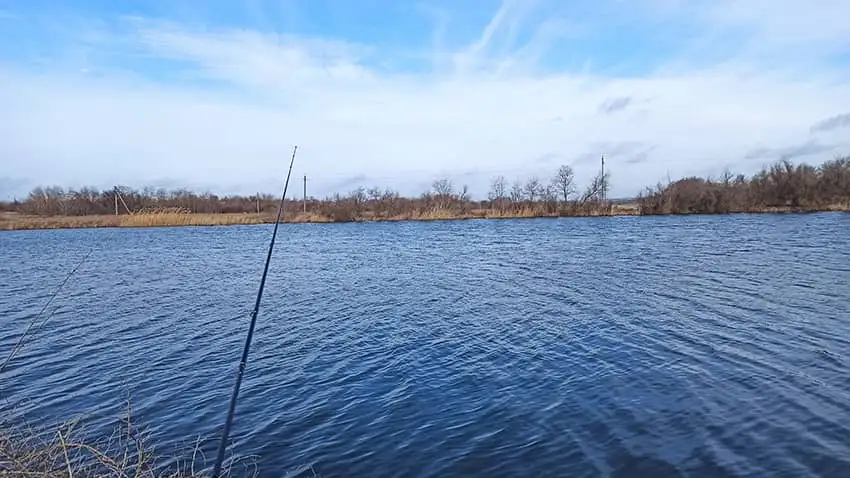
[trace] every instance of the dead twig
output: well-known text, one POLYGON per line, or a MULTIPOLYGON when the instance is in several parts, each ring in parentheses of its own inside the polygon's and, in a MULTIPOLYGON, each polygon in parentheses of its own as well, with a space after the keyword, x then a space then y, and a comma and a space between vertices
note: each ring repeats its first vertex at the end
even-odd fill
POLYGON ((57 434, 59 438, 65 460, 68 472, 68 477, 73 478, 73 472, 67 446, 65 439, 62 434, 61 430, 57 430, 57 434))

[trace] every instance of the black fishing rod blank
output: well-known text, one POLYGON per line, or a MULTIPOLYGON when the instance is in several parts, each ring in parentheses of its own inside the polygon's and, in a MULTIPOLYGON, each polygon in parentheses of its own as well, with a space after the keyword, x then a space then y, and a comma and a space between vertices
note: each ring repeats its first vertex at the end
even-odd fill
POLYGON ((250 346, 254 331, 272 254, 279 225, 283 212, 287 190, 297 149, 297 144, 293 150, 288 172, 279 205, 260 283, 253 310, 250 314, 251 319, 232 394, 217 456, 213 471, 212 478, 216 478, 220 475, 236 405, 238 395, 243 375, 246 367, 250 346))

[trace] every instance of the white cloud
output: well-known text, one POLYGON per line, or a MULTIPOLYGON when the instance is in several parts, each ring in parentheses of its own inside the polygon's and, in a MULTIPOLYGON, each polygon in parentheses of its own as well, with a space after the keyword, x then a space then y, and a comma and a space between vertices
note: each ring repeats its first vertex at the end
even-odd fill
POLYGON ((781 48, 792 46, 816 46, 822 51, 809 51, 813 55, 825 53, 824 48, 831 52, 837 50, 846 49, 850 42, 850 24, 846 21, 850 8, 845 0, 821 0, 814 2, 807 0, 724 0, 711 3, 705 11, 706 19, 713 24, 727 30, 735 28, 746 30, 752 34, 754 42, 764 47, 781 48))
MULTIPOLYGON (((434 50, 445 39, 425 39, 423 58, 453 58, 452 68, 421 72, 388 71, 375 64, 387 50, 377 45, 359 45, 339 39, 271 35, 252 30, 200 29, 173 22, 133 19, 119 37, 109 40, 145 58, 168 62, 169 70, 118 69, 111 64, 90 64, 38 73, 10 62, 0 69, 0 135, 4 177, 68 185, 146 184, 166 180, 225 192, 267 190, 279 185, 292 144, 300 145, 296 174, 308 174, 313 191, 321 195, 344 183, 346 190, 359 180, 398 188, 413 195, 438 175, 452 175, 484 197, 490 176, 503 173, 510 179, 532 175, 548 176, 560 162, 574 161, 580 180, 588 180, 598 165, 580 159, 605 154, 613 176, 613 195, 629 195, 665 176, 718 172, 727 164, 747 173, 762 165, 746 159, 754 151, 817 151, 801 159, 820 162, 842 148, 798 148, 804 144, 850 145, 836 132, 815 142, 811 125, 850 111, 850 90, 846 86, 846 72, 835 68, 801 70, 770 55, 770 67, 729 57, 712 65, 683 66, 672 58, 650 74, 618 77, 547 67, 544 75, 523 56, 539 59, 567 35, 553 30, 552 21, 533 24, 527 42, 518 41, 519 20, 531 16, 519 2, 506 4, 469 44, 447 51, 434 50), (631 99, 615 114, 601 114, 599 106, 613 99, 631 99), (639 144, 640 148, 616 148, 624 144, 639 144)), ((834 3, 808 18, 792 19, 814 7, 788 0, 759 17, 752 8, 736 7, 722 14, 712 4, 646 0, 642 4, 660 22, 683 17, 712 24, 705 35, 714 35, 717 28, 745 28, 761 49, 779 48, 778 31, 795 32, 797 48, 818 48, 844 31, 835 21, 827 25, 832 33, 812 32, 813 25, 850 8, 834 3)))

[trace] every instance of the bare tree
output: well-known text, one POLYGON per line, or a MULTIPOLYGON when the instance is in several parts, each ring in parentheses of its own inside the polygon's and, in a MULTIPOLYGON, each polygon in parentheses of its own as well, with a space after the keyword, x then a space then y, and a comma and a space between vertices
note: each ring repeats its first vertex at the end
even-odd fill
POLYGON ((541 198, 546 208, 547 212, 552 213, 557 212, 558 194, 558 189, 554 184, 549 184, 543 188, 541 194, 541 198))
POLYGON ((63 188, 58 186, 50 187, 37 187, 30 192, 25 202, 25 211, 40 215, 55 215, 66 214, 69 205, 68 200, 70 196, 66 194, 63 188))
POLYGON ((561 199, 564 203, 568 202, 571 195, 575 193, 574 171, 569 165, 562 165, 557 171, 553 180, 553 185, 556 189, 561 199))
POLYGON ((579 202, 582 204, 592 201, 596 201, 601 200, 603 192, 605 188, 605 179, 600 172, 594 177, 581 196, 579 202))
POLYGON ((447 178, 441 178, 436 180, 432 183, 432 187, 433 191, 436 196, 448 197, 454 195, 454 188, 453 184, 451 180, 447 178))
POLYGON ((382 188, 375 186, 377 187, 372 187, 367 190, 366 193, 370 201, 375 202, 379 202, 383 194, 382 188))
POLYGON ((488 199, 491 201, 496 201, 505 198, 507 195, 507 184, 506 180, 504 176, 498 176, 493 178, 491 182, 490 190, 488 194, 488 199))
POLYGON ((819 169, 819 176, 820 180, 818 186, 823 202, 827 203, 840 202, 843 197, 845 201, 850 192, 850 156, 840 158, 824 162, 819 169))
POLYGON ((488 193, 488 198, 491 203, 491 207, 496 204, 501 212, 504 208, 504 201, 507 197, 507 182, 504 176, 496 176, 491 182, 490 190, 488 193))
POLYGON ((357 214, 361 213, 366 202, 367 196, 365 188, 361 186, 356 189, 350 193, 350 199, 352 203, 357 214))
POLYGON ((526 183, 523 189, 526 198, 532 203, 542 195, 543 187, 538 177, 531 177, 526 183))
POLYGON ((456 200, 460 209, 461 213, 465 213, 468 211, 469 199, 469 188, 466 184, 462 185, 460 190, 456 196, 456 200))
POLYGON ((450 208, 454 195, 454 187, 452 181, 447 178, 442 178, 435 180, 432 184, 432 189, 439 209, 450 208))
POLYGON ((512 203, 517 204, 524 200, 524 191, 523 186, 521 182, 517 180, 513 184, 511 188, 510 194, 510 198, 512 203))
POLYGON ((384 214, 391 216, 397 214, 398 204, 400 199, 400 195, 398 192, 391 189, 385 189, 380 199, 379 205, 383 210, 384 214))
POLYGON ((728 167, 724 167, 724 168, 721 174, 721 181, 724 187, 729 187, 731 183, 734 176, 733 174, 728 167))

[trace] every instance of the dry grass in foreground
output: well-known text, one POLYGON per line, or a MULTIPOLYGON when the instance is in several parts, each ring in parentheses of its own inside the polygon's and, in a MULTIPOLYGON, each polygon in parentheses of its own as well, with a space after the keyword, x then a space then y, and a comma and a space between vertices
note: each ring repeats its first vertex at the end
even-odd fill
MULTIPOLYGON (((128 409, 127 417, 116 421, 114 434, 100 440, 92 440, 83 433, 81 420, 77 420, 63 424, 51 430, 37 432, 30 429, 16 429, 0 426, 0 477, 89 478, 191 478, 208 476, 206 469, 211 467, 197 442, 185 459, 167 458, 157 454, 152 447, 149 434, 131 421, 128 409)), ((226 463, 224 476, 257 476, 257 467, 252 461, 244 459, 230 459, 226 463)))

